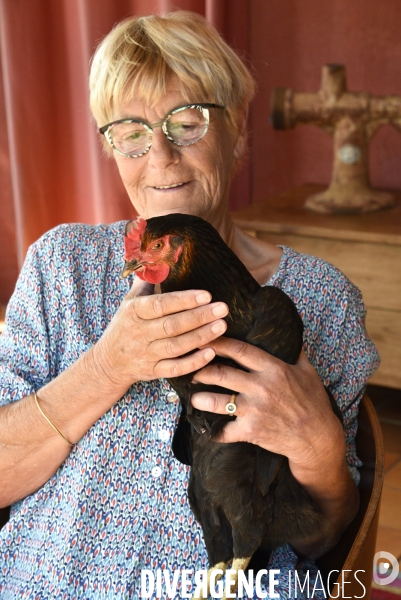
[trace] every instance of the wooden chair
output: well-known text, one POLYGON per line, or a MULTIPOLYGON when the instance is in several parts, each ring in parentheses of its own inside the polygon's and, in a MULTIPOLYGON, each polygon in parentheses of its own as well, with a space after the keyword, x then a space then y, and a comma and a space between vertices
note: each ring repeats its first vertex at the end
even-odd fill
POLYGON ((379 517, 380 501, 384 475, 384 448, 381 427, 375 410, 369 397, 365 395, 360 405, 358 420, 358 431, 356 439, 357 453, 363 462, 363 466, 360 470, 361 480, 359 485, 360 499, 360 506, 357 515, 342 536, 337 546, 317 561, 324 584, 327 580, 328 573, 333 570, 339 571, 338 578, 334 572, 330 579, 333 596, 341 597, 361 597, 365 600, 369 600, 372 580, 373 564, 379 517), (354 575, 357 570, 361 571, 356 575, 366 589, 365 595, 361 584, 356 580, 354 575), (340 571, 344 571, 344 580, 340 571))

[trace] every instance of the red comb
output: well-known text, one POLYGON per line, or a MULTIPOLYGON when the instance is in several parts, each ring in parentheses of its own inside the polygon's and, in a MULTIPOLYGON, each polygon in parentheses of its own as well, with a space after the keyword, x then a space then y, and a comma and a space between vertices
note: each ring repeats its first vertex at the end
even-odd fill
POLYGON ((133 221, 129 221, 126 226, 124 239, 124 243, 125 251, 124 260, 128 261, 133 259, 140 249, 141 245, 141 238, 147 226, 147 221, 140 217, 133 221))

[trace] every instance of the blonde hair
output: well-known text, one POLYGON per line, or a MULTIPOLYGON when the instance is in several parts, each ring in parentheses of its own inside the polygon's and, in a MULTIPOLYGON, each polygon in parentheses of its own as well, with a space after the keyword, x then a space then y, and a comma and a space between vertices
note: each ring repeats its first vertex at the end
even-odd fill
POLYGON ((92 59, 90 78, 90 104, 93 115, 100 127, 116 118, 115 111, 123 100, 136 97, 146 104, 153 106, 162 98, 166 91, 166 86, 171 75, 176 75, 182 86, 182 92, 186 101, 193 101, 194 97, 200 102, 212 102, 226 107, 225 116, 228 126, 237 130, 239 115, 246 108, 254 93, 254 81, 248 70, 238 56, 226 43, 211 24, 198 14, 186 11, 176 11, 162 16, 154 15, 130 18, 116 25, 99 45, 92 59))

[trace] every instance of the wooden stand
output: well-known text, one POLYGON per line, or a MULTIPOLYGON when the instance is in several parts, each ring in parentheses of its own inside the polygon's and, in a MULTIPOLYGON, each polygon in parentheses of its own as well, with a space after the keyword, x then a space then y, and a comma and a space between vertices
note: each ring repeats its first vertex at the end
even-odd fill
POLYGON ((345 273, 361 290, 368 310, 366 323, 368 332, 378 348, 382 362, 380 367, 369 381, 374 384, 401 389, 401 192, 395 192, 397 206, 380 212, 357 215, 349 214, 321 214, 308 211, 303 206, 306 198, 325 189, 323 185, 305 184, 258 204, 233 212, 234 220, 241 228, 273 244, 287 245, 298 251, 318 256, 333 264, 345 273))

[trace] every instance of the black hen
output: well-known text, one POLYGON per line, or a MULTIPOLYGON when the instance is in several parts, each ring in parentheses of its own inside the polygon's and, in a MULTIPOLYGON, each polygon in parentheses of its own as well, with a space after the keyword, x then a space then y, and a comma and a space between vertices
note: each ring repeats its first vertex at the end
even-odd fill
MULTIPOLYGON (((181 398, 183 412, 173 442, 173 450, 179 460, 192 466, 188 492, 191 508, 202 527, 211 567, 225 568, 233 559, 233 570, 262 566, 266 568, 268 552, 286 542, 297 542, 317 531, 322 521, 322 515, 291 474, 287 458, 273 453, 249 443, 220 444, 212 441, 213 435, 219 432, 227 422, 236 417, 200 411, 192 408, 191 396, 194 392, 211 388, 202 384, 191 384, 192 374, 168 380, 181 398)), ((141 278, 154 283, 160 283, 162 292, 192 289, 204 289, 211 293, 213 301, 224 301, 229 307, 226 336, 253 344, 287 363, 294 364, 298 359, 302 345, 303 323, 292 300, 281 290, 272 286, 261 287, 209 223, 197 217, 183 214, 171 214, 146 220, 140 219, 128 223, 126 228, 124 276, 133 271, 141 278)), ((227 393, 232 391, 215 387, 215 391, 227 393)), ((231 362, 216 356, 215 362, 231 362)))

